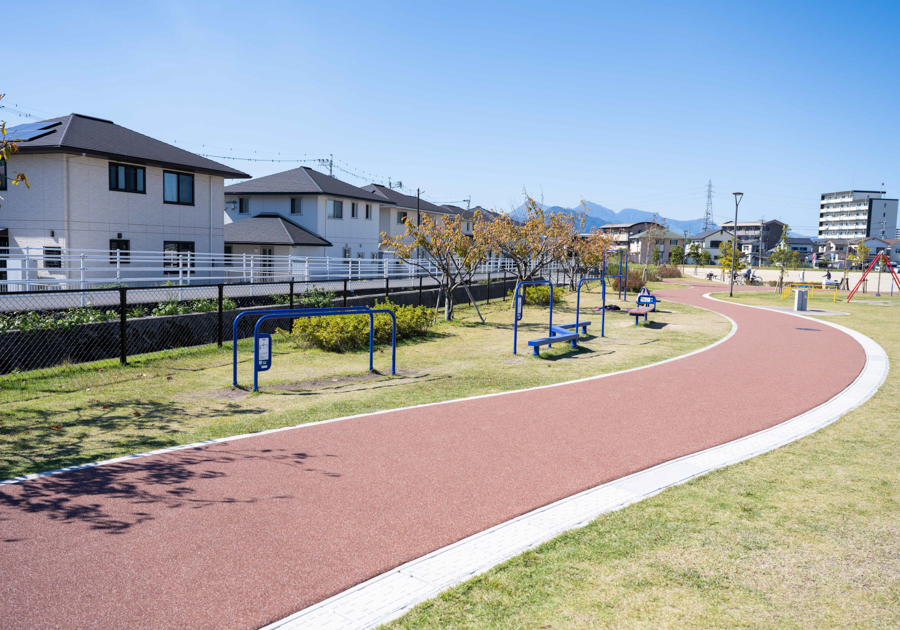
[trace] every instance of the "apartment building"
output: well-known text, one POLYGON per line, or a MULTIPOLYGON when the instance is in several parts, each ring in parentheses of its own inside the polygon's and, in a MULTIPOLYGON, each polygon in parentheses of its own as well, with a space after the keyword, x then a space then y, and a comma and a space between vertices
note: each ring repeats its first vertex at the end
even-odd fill
POLYGON ((854 241, 869 237, 882 237, 891 238, 897 235, 897 223, 898 199, 885 199, 886 191, 872 191, 853 190, 839 192, 825 193, 821 195, 818 234, 819 239, 847 239, 854 241))
POLYGON ((764 262, 766 252, 777 246, 783 232, 784 223, 778 220, 739 221, 735 230, 734 220, 722 223, 722 228, 736 234, 743 256, 753 265, 758 265, 764 262))

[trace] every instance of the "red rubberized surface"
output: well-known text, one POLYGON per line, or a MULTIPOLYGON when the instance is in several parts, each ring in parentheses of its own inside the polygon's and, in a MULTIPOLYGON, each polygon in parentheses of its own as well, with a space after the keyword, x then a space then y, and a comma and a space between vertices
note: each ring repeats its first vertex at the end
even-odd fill
MULTIPOLYGON (((396 566, 546 504, 653 465, 765 429, 818 406, 851 384, 865 364, 864 351, 852 338, 832 328, 779 313, 702 299, 704 288, 658 292, 661 298, 700 306, 731 316, 740 326, 735 336, 709 351, 643 370, 562 386, 394 412, 268 434, 0 487, 0 625, 4 628, 216 628, 255 628, 286 616, 396 566)), ((657 312, 652 319, 665 322, 666 314, 657 312)))

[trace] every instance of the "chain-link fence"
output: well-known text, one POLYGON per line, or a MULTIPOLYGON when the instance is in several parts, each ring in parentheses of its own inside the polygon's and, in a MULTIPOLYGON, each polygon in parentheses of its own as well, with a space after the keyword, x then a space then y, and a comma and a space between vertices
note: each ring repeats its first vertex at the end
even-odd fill
MULTIPOLYGON (((87 388, 108 368, 127 363, 131 357, 154 355, 178 360, 176 350, 208 346, 214 349, 231 343, 234 320, 241 311, 286 308, 371 305, 389 299, 397 304, 436 307, 440 298, 437 282, 429 277, 396 277, 375 279, 177 286, 133 287, 0 293, 0 390, 8 400, 39 396, 62 389, 87 388)), ((503 299, 514 284, 514 276, 502 273, 498 276, 488 273, 454 295, 456 303, 503 299)), ((243 318, 239 324, 237 339, 252 337, 255 318, 243 318)), ((265 321, 263 332, 290 328, 290 318, 265 321)))

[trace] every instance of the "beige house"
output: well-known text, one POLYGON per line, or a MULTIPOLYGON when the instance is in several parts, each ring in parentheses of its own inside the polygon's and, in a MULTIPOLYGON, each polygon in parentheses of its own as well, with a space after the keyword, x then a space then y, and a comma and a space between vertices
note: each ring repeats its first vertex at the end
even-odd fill
POLYGON ((684 236, 670 230, 666 230, 652 238, 648 238, 648 231, 639 232, 629 238, 629 257, 632 261, 645 264, 652 261, 654 249, 660 251, 660 263, 668 263, 671 259, 672 248, 679 246, 684 247, 684 236))

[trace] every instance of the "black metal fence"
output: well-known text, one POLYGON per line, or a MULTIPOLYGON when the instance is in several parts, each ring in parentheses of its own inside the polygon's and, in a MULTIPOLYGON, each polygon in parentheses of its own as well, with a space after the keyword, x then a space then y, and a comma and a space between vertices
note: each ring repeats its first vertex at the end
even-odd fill
MULTIPOLYGON (((35 370, 97 362, 126 363, 130 357, 168 350, 214 344, 221 346, 231 340, 234 319, 241 312, 252 309, 294 308, 315 302, 321 306, 322 293, 333 293, 333 304, 339 306, 369 305, 388 299, 397 304, 436 307, 440 298, 437 284, 429 277, 354 280, 177 286, 144 288, 132 287, 0 294, 0 380, 35 370)), ((457 291, 454 297, 455 303, 504 299, 516 282, 512 274, 501 274, 499 278, 488 274, 485 278, 457 291)), ((238 339, 252 336, 254 321, 245 317, 239 325, 238 339)), ((268 333, 278 327, 290 328, 288 319, 265 321, 268 333)))

